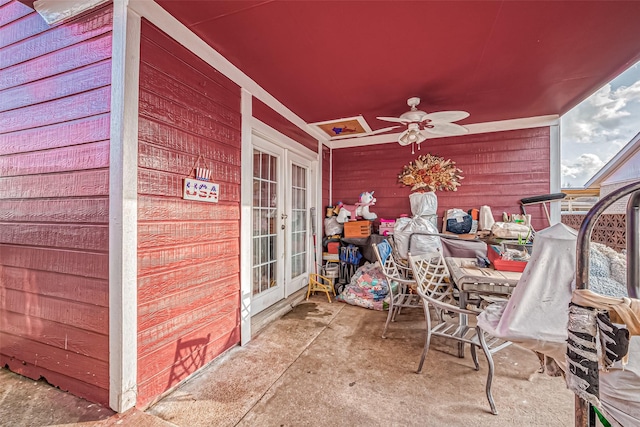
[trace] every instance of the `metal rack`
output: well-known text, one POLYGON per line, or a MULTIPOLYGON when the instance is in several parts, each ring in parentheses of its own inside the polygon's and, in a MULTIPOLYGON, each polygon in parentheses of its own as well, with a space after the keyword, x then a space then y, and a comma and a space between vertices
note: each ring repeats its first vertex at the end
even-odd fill
POLYGON ((547 207, 546 202, 550 202, 564 199, 567 195, 564 193, 552 193, 554 194, 549 194, 537 196, 527 197, 520 200, 521 209, 523 214, 527 214, 525 207, 526 205, 541 204, 543 206, 549 225, 551 225, 551 220, 549 211, 547 207))
MULTIPOLYGON (((576 289, 588 289, 590 260, 589 261, 590 238, 594 227, 601 214, 614 203, 627 195, 631 195, 627 205, 626 239, 627 257, 627 290, 630 298, 637 298, 640 291, 640 263, 638 259, 640 252, 640 181, 616 190, 604 197, 591 208, 582 223, 577 237, 576 260, 576 289)), ((595 414, 587 402, 576 396, 575 401, 575 427, 595 427, 595 414)))

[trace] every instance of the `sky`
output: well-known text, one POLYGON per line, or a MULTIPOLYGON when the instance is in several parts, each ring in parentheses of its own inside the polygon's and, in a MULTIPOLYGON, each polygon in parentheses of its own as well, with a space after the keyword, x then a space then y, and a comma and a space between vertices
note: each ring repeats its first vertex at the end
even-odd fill
POLYGON ((561 188, 580 188, 631 140, 640 130, 640 62, 638 62, 560 118, 561 135, 561 188))

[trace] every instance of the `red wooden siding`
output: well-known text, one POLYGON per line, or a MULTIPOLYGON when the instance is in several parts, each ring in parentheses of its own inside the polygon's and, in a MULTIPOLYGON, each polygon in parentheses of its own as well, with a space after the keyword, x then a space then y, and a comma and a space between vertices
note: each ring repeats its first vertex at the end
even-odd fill
POLYGON ((107 405, 109 381, 108 356, 108 211, 109 119, 111 56, 111 7, 105 7, 79 19, 50 29, 38 14, 18 1, 0 2, 0 365, 34 379, 44 377, 50 383, 92 401, 107 405))
POLYGON ((145 407, 163 392, 172 387, 239 341, 240 317, 239 246, 241 158, 240 153, 240 88, 147 22, 143 20, 141 45, 138 186, 138 407, 145 407), (220 184, 219 204, 182 200, 182 180, 191 173, 199 154, 205 158, 212 171, 212 181, 220 184))
MULTIPOLYGON (((462 184, 456 192, 438 192, 438 214, 440 221, 445 209, 458 208, 466 210, 489 204, 497 221, 503 212, 520 213, 519 199, 526 197, 550 193, 550 128, 536 128, 477 135, 431 139, 422 144, 421 150, 412 155, 410 147, 402 147, 395 143, 333 150, 333 202, 357 203, 360 192, 374 190, 377 203, 370 210, 382 218, 395 218, 402 214, 411 215, 409 200, 410 188, 398 183, 397 177, 404 165, 413 160, 419 155, 428 153, 453 160, 462 171, 462 184)), ((549 225, 540 205, 530 205, 526 210, 533 215, 533 226, 539 230, 549 225)))
POLYGON ((318 140, 308 134, 267 105, 258 99, 254 97, 252 101, 252 112, 254 117, 299 143, 303 146, 310 149, 314 152, 318 152, 318 140))

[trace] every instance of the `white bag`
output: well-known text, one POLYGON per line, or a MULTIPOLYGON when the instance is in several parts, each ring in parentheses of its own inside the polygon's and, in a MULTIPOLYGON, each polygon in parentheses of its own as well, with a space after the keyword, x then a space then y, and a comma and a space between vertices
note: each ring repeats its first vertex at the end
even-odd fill
POLYGON ((486 205, 480 207, 479 216, 478 227, 480 230, 489 231, 495 222, 494 218, 491 211, 490 207, 486 205))
POLYGON ((524 225, 515 223, 499 222, 495 222, 491 228, 491 232, 493 236, 497 238, 510 239, 516 239, 520 238, 525 239, 528 237, 530 229, 529 226, 524 225))
POLYGON ((337 221, 337 217, 334 216, 327 218, 324 219, 325 236, 329 236, 342 234, 343 230, 343 225, 337 221))
POLYGON ((437 228, 429 218, 430 217, 422 216, 424 217, 402 218, 397 219, 394 228, 394 241, 401 258, 408 258, 409 249, 412 255, 417 255, 437 250, 442 251, 441 241, 439 236, 422 235, 418 233, 438 234, 437 228))
POLYGON ((437 196, 432 192, 424 193, 413 193, 409 196, 411 208, 414 217, 410 218, 398 218, 394 226, 394 240, 399 253, 401 257, 406 259, 410 248, 412 255, 429 252, 437 249, 441 250, 441 244, 439 236, 429 236, 416 234, 412 237, 413 233, 424 233, 437 234, 438 230, 433 220, 437 212, 437 196))
POLYGON ((423 193, 414 193, 410 194, 409 199, 410 199, 411 211, 414 216, 428 216, 437 214, 437 209, 438 205, 437 201, 437 197, 434 192, 427 192, 423 193))

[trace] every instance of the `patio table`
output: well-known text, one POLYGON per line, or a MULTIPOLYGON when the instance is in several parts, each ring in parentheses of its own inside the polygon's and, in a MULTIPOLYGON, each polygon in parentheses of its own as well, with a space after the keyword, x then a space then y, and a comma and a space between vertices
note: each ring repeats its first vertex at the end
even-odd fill
MULTIPOLYGON (((490 295, 494 295, 506 297, 510 296, 522 274, 521 272, 499 271, 491 267, 482 268, 475 266, 475 258, 464 258, 446 257, 445 260, 452 280, 459 291, 459 306, 465 309, 470 294, 490 295)), ((460 344, 458 354, 459 357, 464 357, 464 345, 460 344)), ((467 321, 466 315, 460 315, 460 323, 466 325, 467 321)))

